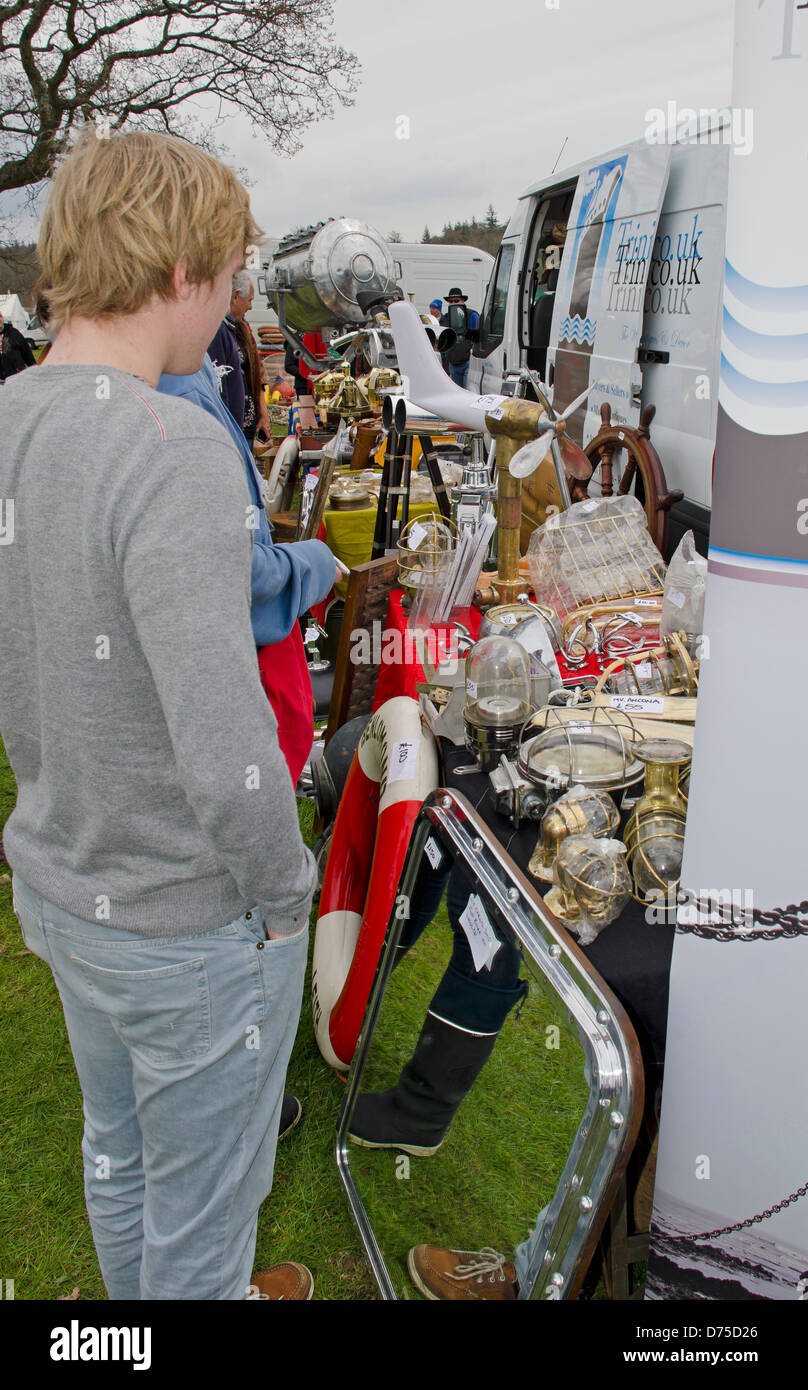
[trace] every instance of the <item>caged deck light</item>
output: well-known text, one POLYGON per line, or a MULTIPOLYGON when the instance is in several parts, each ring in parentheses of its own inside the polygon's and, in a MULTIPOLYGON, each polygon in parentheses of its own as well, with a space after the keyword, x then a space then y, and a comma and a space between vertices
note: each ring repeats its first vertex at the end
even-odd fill
POLYGON ((553 882, 553 866, 561 844, 569 837, 587 833, 595 838, 611 838, 616 834, 620 821, 619 813, 613 800, 606 792, 594 791, 584 787, 574 787, 548 807, 542 818, 540 837, 528 867, 533 876, 545 882, 553 882))
POLYGON ((680 882, 687 808, 687 803, 679 788, 681 769, 690 763, 691 748, 678 739, 647 739, 637 747, 637 756, 645 765, 645 790, 627 823, 624 835, 636 896, 642 903, 661 894, 675 893, 680 882))

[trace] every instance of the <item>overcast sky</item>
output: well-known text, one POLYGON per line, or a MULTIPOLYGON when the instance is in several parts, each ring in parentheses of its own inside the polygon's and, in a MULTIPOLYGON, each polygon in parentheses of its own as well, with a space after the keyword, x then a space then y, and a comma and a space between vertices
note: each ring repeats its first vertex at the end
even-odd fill
MULTIPOLYGON (((677 0, 676 5, 640 0, 556 0, 507 0, 409 0, 383 9, 377 0, 335 0, 337 42, 357 55, 363 68, 355 105, 304 132, 302 150, 291 160, 273 156, 262 136, 252 138, 249 121, 235 116, 219 134, 252 179, 251 195, 258 221, 268 235, 281 236, 298 225, 342 215, 365 219, 385 234, 397 229, 405 240, 420 240, 425 225, 438 234, 445 223, 484 216, 489 203, 506 222, 522 190, 551 171, 567 136, 559 170, 644 133, 647 109, 676 101, 679 107, 709 108, 727 103, 730 97, 733 0, 677 0), (397 138, 402 116, 409 119, 409 138, 397 138)), ((20 221, 17 235, 35 234, 36 221, 20 221)))
POLYGON ((360 217, 387 234, 395 228, 405 240, 420 240, 425 224, 439 234, 444 223, 484 216, 490 202, 505 222, 524 188, 551 171, 566 135, 568 139, 559 169, 644 134, 646 110, 674 99, 679 106, 712 107, 730 101, 733 0, 677 0, 676 5, 640 0, 558 0, 559 9, 548 9, 544 0, 412 0, 382 9, 375 0, 336 0, 336 29, 339 42, 358 56, 363 72, 355 106, 307 131, 302 151, 291 160, 276 158, 250 137, 245 121, 232 121, 225 132, 231 149, 255 180, 251 193, 258 220, 268 234, 280 236, 295 226, 339 215, 360 217), (397 117, 409 116, 410 139, 396 139, 397 117))

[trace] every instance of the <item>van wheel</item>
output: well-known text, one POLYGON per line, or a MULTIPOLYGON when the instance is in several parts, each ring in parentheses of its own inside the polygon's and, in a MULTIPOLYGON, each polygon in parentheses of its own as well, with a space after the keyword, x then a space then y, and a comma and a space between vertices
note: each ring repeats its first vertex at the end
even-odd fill
POLYGON ((611 425, 611 408, 608 402, 601 406, 601 429, 583 449, 593 466, 593 475, 587 484, 577 484, 574 502, 586 495, 590 497, 634 495, 641 504, 645 512, 650 535, 661 554, 666 558, 669 509, 684 498, 682 490, 668 491, 662 463, 650 439, 650 426, 655 414, 655 405, 649 404, 643 409, 639 428, 611 425))

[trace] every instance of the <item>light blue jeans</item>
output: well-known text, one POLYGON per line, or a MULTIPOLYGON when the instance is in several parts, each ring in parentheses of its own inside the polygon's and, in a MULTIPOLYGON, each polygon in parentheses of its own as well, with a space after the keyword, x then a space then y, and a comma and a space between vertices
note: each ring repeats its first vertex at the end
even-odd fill
POLYGON ((271 1189, 284 1080, 298 1022, 307 954, 307 928, 297 935, 268 940, 260 913, 253 911, 220 928, 190 938, 155 940, 80 919, 53 906, 15 875, 14 904, 27 947, 51 966, 59 992, 84 1100, 83 1152, 86 1202, 103 1279, 110 1299, 157 1300, 238 1300, 248 1298, 259 1207, 271 1189))

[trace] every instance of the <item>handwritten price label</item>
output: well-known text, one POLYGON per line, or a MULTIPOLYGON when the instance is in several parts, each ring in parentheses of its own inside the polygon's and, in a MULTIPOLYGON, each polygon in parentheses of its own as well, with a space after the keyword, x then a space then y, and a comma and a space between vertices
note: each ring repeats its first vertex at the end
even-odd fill
POLYGON ((421 739, 414 740, 402 740, 394 743, 390 763, 387 781, 388 785, 398 781, 411 779, 414 775, 421 739))

